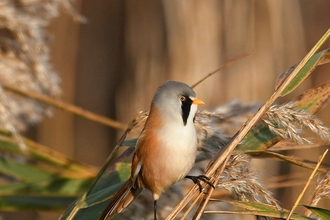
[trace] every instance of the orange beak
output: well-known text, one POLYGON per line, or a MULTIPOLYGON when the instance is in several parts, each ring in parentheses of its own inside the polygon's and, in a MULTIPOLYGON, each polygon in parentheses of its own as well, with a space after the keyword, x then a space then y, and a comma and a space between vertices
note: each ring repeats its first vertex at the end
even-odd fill
POLYGON ((204 101, 200 100, 202 99, 195 98, 192 103, 193 104, 200 105, 201 104, 205 104, 204 101))

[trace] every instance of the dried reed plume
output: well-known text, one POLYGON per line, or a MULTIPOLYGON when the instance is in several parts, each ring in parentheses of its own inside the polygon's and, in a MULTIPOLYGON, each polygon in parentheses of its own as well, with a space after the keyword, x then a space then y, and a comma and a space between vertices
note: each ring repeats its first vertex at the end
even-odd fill
POLYGON ((222 134, 221 130, 215 128, 215 123, 220 120, 223 116, 223 114, 214 113, 206 111, 199 111, 196 113, 195 122, 195 129, 196 127, 197 136, 198 148, 204 153, 207 158, 211 158, 214 154, 217 151, 228 142, 229 138, 223 134, 222 134))
POLYGON ((47 106, 37 101, 8 92, 4 89, 6 85, 11 86, 18 87, 27 91, 46 95, 57 98, 61 95, 60 80, 58 75, 54 70, 50 62, 50 50, 47 44, 49 40, 49 35, 45 30, 51 19, 59 15, 59 7, 64 8, 76 18, 80 18, 71 5, 70 0, 32 0, 19 0, 15 1, 9 0, 3 0, 0 4, 0 95, 0 125, 11 132, 16 137, 21 147, 25 147, 19 136, 19 131, 23 131, 29 124, 33 124, 40 121, 44 113, 49 114, 50 110, 47 106))
POLYGON ((259 104, 254 104, 252 103, 243 105, 238 100, 234 100, 230 102, 217 107, 215 110, 209 111, 197 111, 195 119, 195 126, 198 138, 198 145, 200 150, 204 153, 207 158, 213 157, 215 153, 227 143, 232 135, 236 133, 244 122, 260 107, 259 104))
POLYGON ((279 135, 285 139, 291 139, 300 144, 312 144, 312 140, 302 137, 303 130, 307 128, 317 135, 323 140, 330 141, 330 129, 324 126, 322 122, 313 115, 304 110, 302 110, 295 108, 295 102, 289 102, 283 105, 275 105, 270 108, 262 120, 268 125, 269 129, 279 135))
POLYGON ((241 201, 250 202, 256 202, 260 203, 264 202, 276 206, 280 210, 281 208, 274 197, 273 197, 269 191, 265 189, 258 179, 257 174, 253 169, 250 164, 250 156, 242 153, 234 153, 229 160, 224 171, 220 177, 217 187, 226 189, 237 199, 241 201))

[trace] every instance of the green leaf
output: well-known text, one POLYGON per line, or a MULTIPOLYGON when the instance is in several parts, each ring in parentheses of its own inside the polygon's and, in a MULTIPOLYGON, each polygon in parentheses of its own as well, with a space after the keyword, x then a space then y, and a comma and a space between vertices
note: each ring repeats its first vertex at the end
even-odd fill
POLYGON ((330 82, 327 82, 315 88, 312 88, 295 98, 291 100, 291 101, 296 103, 295 108, 299 109, 304 110, 312 114, 314 114, 324 107, 327 104, 330 97, 330 82))
MULTIPOLYGON (((16 160, 33 162, 35 167, 36 168, 42 170, 47 167, 46 171, 52 171, 58 173, 58 175, 66 175, 67 177, 88 178, 93 177, 97 174, 97 170, 89 166, 84 165, 71 160, 66 156, 46 147, 32 141, 28 139, 24 138, 24 140, 27 146, 27 151, 24 153, 6 130, 0 129, 0 150, 2 158, 11 158, 16 160)), ((16 176, 15 178, 21 179, 16 176)), ((0 167, 1 170, 1 164, 0 167)))
MULTIPOLYGON (((310 75, 317 65, 324 64, 330 61, 328 58, 330 54, 330 49, 325 50, 313 55, 298 73, 287 87, 282 91, 281 96, 285 96, 291 92, 297 87, 310 75)), ((280 79, 285 79, 287 75, 291 74, 293 70, 293 68, 288 69, 290 70, 284 72, 283 77, 282 75, 278 78, 280 79)), ((279 84, 281 83, 276 83, 279 84)))
POLYGON ((49 172, 49 171, 39 169, 35 167, 35 165, 24 161, 20 162, 18 162, 19 158, 0 157, 0 173, 10 176, 19 180, 28 181, 38 181, 53 177, 54 175, 55 174, 49 172))
POLYGON ((19 195, 15 196, 1 196, 0 199, 0 203, 1 211, 5 211, 34 210, 56 210, 63 209, 70 205, 76 198, 76 196, 56 196, 58 197, 50 196, 22 196, 19 195))
POLYGON ((283 139, 278 135, 271 131, 269 129, 267 125, 261 122, 260 122, 256 124, 256 125, 244 138, 242 144, 237 146, 236 150, 245 151, 262 151, 267 149, 275 144, 281 140, 283 139))
POLYGON ((61 179, 55 178, 51 180, 37 181, 29 183, 20 183, 1 185, 0 188, 0 209, 1 211, 38 210, 50 210, 63 209, 67 208, 69 204, 73 202, 77 197, 87 190, 91 183, 92 179, 61 179))
MULTIPOLYGON (((245 153, 256 157, 259 158, 264 157, 262 158, 271 157, 277 158, 283 161, 308 169, 313 170, 315 169, 315 166, 302 161, 302 160, 291 156, 287 156, 282 154, 270 151, 264 150, 255 150, 257 151, 250 150, 246 150, 245 153)), ((327 170, 323 168, 319 168, 319 172, 320 171, 326 174, 327 170)))
MULTIPOLYGON (((112 197, 119 189, 130 176, 130 172, 131 164, 129 163, 119 162, 115 164, 114 171, 110 173, 105 174, 96 184, 89 195, 85 200, 83 204, 76 214, 75 212, 73 219, 81 219, 82 217, 85 219, 97 219, 101 216, 102 212, 106 207, 112 197)), ((67 219, 73 210, 73 206, 66 210, 61 217, 62 220, 67 219)))
POLYGON ((52 196, 56 197, 59 196, 74 196, 74 197, 78 196, 85 191, 90 184, 93 179, 78 179, 56 178, 52 178, 54 179, 49 179, 41 181, 36 181, 28 183, 16 183, 4 184, 0 185, 0 196, 10 196, 21 195, 21 196, 25 195, 29 196, 29 195, 52 196))
POLYGON ((325 209, 317 207, 305 205, 302 205, 311 211, 322 219, 326 220, 330 219, 330 211, 329 209, 325 209))
POLYGON ((115 172, 113 172, 109 174, 104 175, 95 186, 88 197, 86 199, 83 208, 89 207, 92 206, 100 201, 109 201, 113 195, 117 192, 124 183, 129 178, 131 169, 131 164, 129 163, 120 162, 115 165, 115 172))

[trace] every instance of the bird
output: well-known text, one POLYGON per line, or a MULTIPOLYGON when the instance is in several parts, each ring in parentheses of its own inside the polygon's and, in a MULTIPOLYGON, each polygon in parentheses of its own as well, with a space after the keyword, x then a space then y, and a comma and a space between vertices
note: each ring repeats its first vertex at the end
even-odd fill
POLYGON ((100 219, 104 220, 113 218, 117 214, 121 212, 141 193, 143 189, 147 189, 151 191, 154 202, 154 219, 157 220, 157 201, 163 192, 175 183, 184 178, 189 178, 202 189, 199 180, 206 182, 213 187, 213 185, 205 175, 195 176, 187 175, 195 163, 197 152, 197 138, 196 131, 194 126, 195 116, 198 106, 205 103, 201 99, 197 98, 195 93, 191 87, 184 83, 176 81, 167 81, 157 89, 152 100, 148 118, 137 141, 132 161, 131 174, 129 178, 126 182, 112 198, 100 219))

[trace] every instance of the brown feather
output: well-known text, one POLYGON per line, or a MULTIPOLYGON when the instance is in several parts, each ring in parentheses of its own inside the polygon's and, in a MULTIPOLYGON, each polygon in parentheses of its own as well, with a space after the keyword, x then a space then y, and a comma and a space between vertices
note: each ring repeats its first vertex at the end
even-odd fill
POLYGON ((130 204, 135 197, 143 190, 141 189, 136 189, 131 186, 133 186, 132 181, 130 178, 120 189, 114 196, 111 201, 108 205, 106 209, 103 213, 100 219, 105 220, 113 218, 115 215, 119 213, 130 204))

